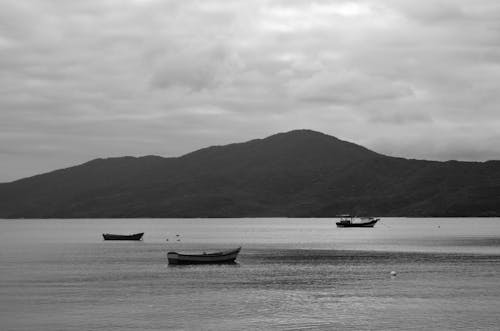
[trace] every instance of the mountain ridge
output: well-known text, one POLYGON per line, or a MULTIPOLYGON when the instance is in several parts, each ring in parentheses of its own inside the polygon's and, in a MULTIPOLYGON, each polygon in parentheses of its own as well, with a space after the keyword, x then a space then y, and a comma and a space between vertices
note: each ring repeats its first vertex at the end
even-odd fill
POLYGON ((414 160, 383 155, 356 144, 312 130, 295 130, 245 142, 203 148, 181 156, 168 158, 157 156, 98 158, 79 165, 0 184, 0 218, 31 217, 35 218, 132 217, 327 217, 345 213, 386 216, 500 216, 500 161, 475 162, 414 160))

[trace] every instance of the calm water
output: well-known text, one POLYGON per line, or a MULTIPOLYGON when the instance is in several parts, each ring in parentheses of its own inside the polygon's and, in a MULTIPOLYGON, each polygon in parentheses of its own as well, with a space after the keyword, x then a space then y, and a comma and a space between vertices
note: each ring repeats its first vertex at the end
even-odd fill
POLYGON ((394 219, 383 219, 374 229, 337 229, 332 219, 272 219, 108 220, 0 220, 0 330, 155 330, 178 329, 208 330, 275 329, 428 330, 433 329, 500 330, 500 219, 394 219), (233 247, 243 245, 237 266, 192 266, 168 267, 166 259, 166 251, 233 247), (147 232, 143 242, 102 242, 102 232, 130 233, 147 232), (397 271, 397 276, 391 277, 391 270, 397 271))

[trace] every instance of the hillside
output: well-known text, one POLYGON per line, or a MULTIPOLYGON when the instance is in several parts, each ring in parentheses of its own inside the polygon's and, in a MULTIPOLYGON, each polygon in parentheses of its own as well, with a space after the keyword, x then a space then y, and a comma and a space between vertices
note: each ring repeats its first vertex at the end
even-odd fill
POLYGON ((0 218, 24 218, 137 217, 254 217, 261 216, 326 217, 344 213, 386 216, 500 216, 500 161, 478 162, 444 162, 413 160, 384 156, 357 145, 317 132, 306 130, 297 130, 243 143, 210 147, 176 158, 164 158, 155 156, 97 159, 81 165, 7 183, 0 184, 0 218))

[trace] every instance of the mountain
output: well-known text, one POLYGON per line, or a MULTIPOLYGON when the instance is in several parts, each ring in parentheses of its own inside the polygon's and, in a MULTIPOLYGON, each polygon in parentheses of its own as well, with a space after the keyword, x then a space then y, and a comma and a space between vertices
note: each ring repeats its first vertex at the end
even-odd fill
POLYGON ((500 216, 500 161, 474 162, 409 160, 382 155, 355 144, 311 130, 296 130, 242 143, 209 147, 175 158, 164 158, 155 156, 96 159, 81 165, 7 183, 0 184, 0 217, 4 218, 165 217, 325 217, 348 213, 360 215, 399 216, 500 216))

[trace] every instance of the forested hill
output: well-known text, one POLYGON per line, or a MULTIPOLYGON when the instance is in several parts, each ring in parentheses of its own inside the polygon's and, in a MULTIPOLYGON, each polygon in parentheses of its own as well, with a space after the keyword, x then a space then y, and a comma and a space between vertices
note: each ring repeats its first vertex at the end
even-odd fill
POLYGON ((307 130, 297 130, 243 143, 209 147, 175 158, 164 158, 155 156, 97 159, 77 166, 7 183, 0 184, 0 218, 53 218, 163 217, 327 217, 347 213, 361 215, 388 216, 500 216, 500 161, 476 162, 444 162, 413 160, 384 156, 357 145, 318 132, 307 130))

